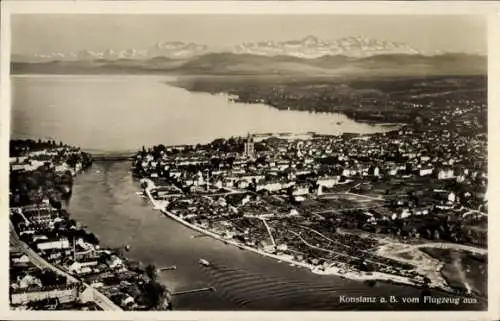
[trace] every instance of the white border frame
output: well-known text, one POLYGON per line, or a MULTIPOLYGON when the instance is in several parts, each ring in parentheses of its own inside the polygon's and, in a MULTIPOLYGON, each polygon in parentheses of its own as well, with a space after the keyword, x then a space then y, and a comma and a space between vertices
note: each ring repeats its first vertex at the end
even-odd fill
MULTIPOLYGON (((500 88, 499 76, 500 68, 500 3, 493 1, 426 1, 422 2, 356 1, 341 2, 265 1, 191 1, 185 2, 175 1, 8 1, 2 1, 1 6, 1 46, 0 83, 1 87, 0 146, 0 224, 5 232, 0 234, 0 265, 8 267, 8 246, 9 242, 8 221, 8 143, 10 135, 10 16, 17 13, 36 14, 206 14, 277 14, 296 15, 313 14, 378 15, 382 14, 469 15, 473 14, 488 16, 488 95, 489 147, 488 152, 489 168, 489 195, 500 195, 500 167, 492 166, 499 163, 500 153, 495 153, 494 146, 500 146, 500 139, 497 122, 499 120, 500 88)), ((368 318, 372 320, 483 320, 487 321, 500 319, 498 289, 500 269, 497 252, 490 252, 488 266, 488 311, 484 312, 311 312, 188 312, 181 311, 165 312, 74 312, 10 311, 8 296, 8 273, 0 273, 0 297, 6 298, 0 302, 0 317, 5 320, 38 320, 42 319, 59 320, 194 320, 202 319, 215 320, 268 320, 281 318, 285 320, 347 320, 359 318, 368 318)), ((489 206, 490 215, 488 224, 488 244, 495 244, 496 239, 494 230, 500 225, 498 215, 499 203, 492 197, 489 206)))

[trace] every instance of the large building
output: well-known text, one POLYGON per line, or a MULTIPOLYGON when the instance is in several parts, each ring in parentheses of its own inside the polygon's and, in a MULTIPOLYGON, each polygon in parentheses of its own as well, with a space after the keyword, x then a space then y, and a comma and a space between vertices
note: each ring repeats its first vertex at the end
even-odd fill
POLYGON ((255 156, 255 150, 254 141, 253 137, 249 134, 248 133, 247 140, 244 144, 244 152, 243 156, 247 157, 248 158, 254 158, 255 156))

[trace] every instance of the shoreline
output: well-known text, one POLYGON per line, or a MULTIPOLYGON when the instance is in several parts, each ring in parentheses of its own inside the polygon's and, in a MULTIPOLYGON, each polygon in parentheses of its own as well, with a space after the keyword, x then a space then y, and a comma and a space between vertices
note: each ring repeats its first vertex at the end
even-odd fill
MULTIPOLYGON (((152 204, 154 209, 159 211, 166 216, 187 227, 198 232, 211 237, 226 244, 227 244, 264 256, 272 258, 278 261, 290 263, 290 265, 297 266, 308 269, 311 272, 318 275, 331 275, 356 281, 376 281, 387 282, 400 285, 405 285, 420 288, 422 285, 406 277, 378 272, 370 272, 370 274, 359 272, 350 271, 343 273, 341 268, 335 267, 329 267, 324 270, 322 270, 312 264, 296 261, 292 259, 287 255, 278 255, 270 253, 238 243, 232 240, 227 239, 215 233, 188 222, 162 208, 161 203, 152 197, 151 192, 157 186, 150 180, 146 178, 143 180, 147 182, 147 186, 144 190, 146 195, 152 204)), ((448 290, 437 287, 429 287, 449 292, 448 290)))

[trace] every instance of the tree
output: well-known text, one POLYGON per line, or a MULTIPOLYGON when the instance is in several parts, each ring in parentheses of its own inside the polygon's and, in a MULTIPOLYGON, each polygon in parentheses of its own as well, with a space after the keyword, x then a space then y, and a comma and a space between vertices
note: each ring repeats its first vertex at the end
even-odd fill
POLYGON ((99 240, 98 239, 94 233, 88 233, 86 236, 86 241, 92 244, 97 245, 99 244, 99 240))
POLYGON ((59 213, 60 213, 60 215, 63 219, 68 220, 70 218, 69 214, 65 209, 61 209, 59 213))
POLYGON ((145 293, 152 309, 159 309, 166 308, 166 303, 168 295, 166 288, 161 284, 155 281, 152 281, 145 284, 145 293))
POLYGON ((59 279, 57 274, 53 271, 49 270, 45 270, 41 273, 40 278, 41 281, 43 286, 52 286, 57 284, 59 279))
POLYGON ((62 208, 62 204, 61 201, 55 198, 51 197, 49 200, 51 205, 56 209, 59 210, 62 208))
POLYGON ((156 309, 164 309, 170 307, 169 294, 165 286, 164 286, 157 281, 157 272, 156 267, 152 264, 148 264, 145 268, 145 273, 150 279, 150 281, 144 284, 145 292, 147 299, 150 304, 151 308, 156 309))
POLYGON ((152 264, 148 264, 145 269, 145 272, 148 277, 153 281, 155 281, 157 278, 157 272, 156 267, 152 264))

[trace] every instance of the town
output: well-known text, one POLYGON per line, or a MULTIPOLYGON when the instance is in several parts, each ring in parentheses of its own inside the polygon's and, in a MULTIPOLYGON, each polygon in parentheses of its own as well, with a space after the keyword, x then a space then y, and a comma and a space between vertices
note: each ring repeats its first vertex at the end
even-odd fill
POLYGON ((12 309, 21 310, 131 310, 172 309, 172 304, 169 291, 162 285, 156 281, 156 269, 153 265, 143 266, 137 262, 132 262, 126 259, 120 249, 108 249, 100 247, 98 238, 72 219, 64 205, 66 200, 71 196, 74 177, 92 165, 92 156, 76 147, 50 141, 17 140, 10 143, 10 301, 12 309))
MULTIPOLYGON (((465 99, 459 95, 447 98, 439 108, 428 109, 425 123, 421 119, 390 132, 371 134, 347 134, 332 136, 311 133, 299 138, 290 133, 252 135, 217 140, 205 145, 157 146, 139 151, 133 163, 134 174, 142 179, 142 187, 155 206, 169 217, 227 243, 311 269, 314 273, 339 275, 343 277, 363 280, 373 285, 379 280, 429 287, 472 295, 485 296, 487 223, 487 140, 483 99, 465 99), (444 257, 459 256, 463 266, 455 269, 444 257)), ((415 103, 415 108, 423 107, 415 103)))

